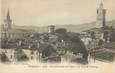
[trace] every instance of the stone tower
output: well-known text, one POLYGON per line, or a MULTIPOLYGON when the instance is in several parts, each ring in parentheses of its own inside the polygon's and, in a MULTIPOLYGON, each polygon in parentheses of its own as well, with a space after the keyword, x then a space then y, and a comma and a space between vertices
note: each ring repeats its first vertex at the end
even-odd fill
POLYGON ((54 25, 50 25, 49 27, 48 25, 48 33, 54 33, 55 31, 55 26, 54 25))
POLYGON ((10 37, 10 32, 12 28, 12 21, 10 17, 10 14, 9 9, 6 16, 6 19, 4 20, 4 24, 2 24, 1 34, 1 38, 5 38, 6 39, 10 37))
POLYGON ((96 28, 100 28, 105 26, 106 24, 106 9, 104 9, 103 4, 103 2, 101 1, 97 10, 97 17, 96 28))

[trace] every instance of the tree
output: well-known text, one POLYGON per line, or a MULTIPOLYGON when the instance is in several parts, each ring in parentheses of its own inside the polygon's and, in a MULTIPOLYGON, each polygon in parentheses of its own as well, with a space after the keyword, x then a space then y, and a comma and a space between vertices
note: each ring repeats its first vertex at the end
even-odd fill
POLYGON ((115 31, 112 31, 111 35, 110 36, 110 42, 115 42, 115 31))
POLYGON ((64 34, 68 31, 67 30, 63 28, 59 28, 55 30, 55 32, 60 34, 64 34))

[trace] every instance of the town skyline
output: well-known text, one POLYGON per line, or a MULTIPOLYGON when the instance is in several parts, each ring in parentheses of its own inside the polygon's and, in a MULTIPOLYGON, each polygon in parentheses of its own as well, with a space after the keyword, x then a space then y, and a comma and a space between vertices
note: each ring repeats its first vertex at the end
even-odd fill
MULTIPOLYGON (((99 4, 99 0, 89 1, 91 0, 86 1, 86 2, 82 0, 80 1, 74 1, 76 0, 68 1, 70 0, 64 1, 66 0, 60 1, 60 0, 58 1, 54 0, 56 1, 48 0, 49 1, 39 0, 40 1, 35 0, 31 1, 33 0, 26 1, 26 0, 18 2, 17 0, 13 0, 9 1, 8 0, 4 0, 3 2, 2 0, 2 23, 4 23, 3 21, 5 18, 9 7, 10 13, 10 15, 13 22, 13 24, 18 25, 24 25, 29 26, 33 25, 36 26, 53 25, 51 24, 58 25, 73 24, 77 25, 79 24, 86 23, 96 21, 96 9, 98 8, 99 4), (92 3, 89 3, 90 2, 92 3)), ((107 9, 106 18, 107 21, 112 20, 114 20, 115 16, 113 15, 115 12, 114 7, 115 9, 115 5, 111 4, 114 3, 114 0, 108 0, 110 1, 105 0, 103 1, 104 5, 104 8, 107 9)))

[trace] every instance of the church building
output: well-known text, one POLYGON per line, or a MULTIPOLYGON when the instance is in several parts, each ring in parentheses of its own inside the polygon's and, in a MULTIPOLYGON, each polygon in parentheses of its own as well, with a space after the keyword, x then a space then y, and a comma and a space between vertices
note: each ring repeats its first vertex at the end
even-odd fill
POLYGON ((4 23, 1 25, 1 39, 7 39, 8 40, 8 39, 20 39, 20 38, 23 38, 25 35, 32 34, 33 31, 30 30, 26 30, 27 29, 17 28, 18 27, 20 27, 15 25, 12 23, 12 20, 10 16, 10 11, 8 10, 7 15, 6 15, 6 19, 4 20, 4 23), (16 28, 15 28, 16 27, 16 28))
POLYGON ((2 24, 1 29, 1 36, 2 40, 3 38, 7 39, 7 38, 11 37, 10 32, 12 29, 12 21, 10 17, 10 13, 9 10, 8 10, 6 18, 4 21, 4 24, 2 24))
POLYGON ((106 9, 105 9, 102 1, 100 1, 99 5, 96 12, 97 13, 96 24, 95 22, 95 27, 88 30, 83 31, 81 34, 82 36, 82 33, 86 33, 84 34, 85 38, 88 37, 89 38, 90 37, 92 39, 96 39, 100 40, 100 39, 107 43, 111 42, 110 41, 110 37, 112 29, 111 28, 111 27, 106 24, 106 9))

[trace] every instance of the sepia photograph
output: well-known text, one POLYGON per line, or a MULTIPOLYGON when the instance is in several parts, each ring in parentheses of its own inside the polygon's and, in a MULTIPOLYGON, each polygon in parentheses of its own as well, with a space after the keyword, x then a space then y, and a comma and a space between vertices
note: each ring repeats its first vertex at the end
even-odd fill
POLYGON ((110 73, 115 73, 115 18, 115 1, 113 0, 1 0, 0 17, 0 73, 51 73, 49 72, 56 73, 110 73))

